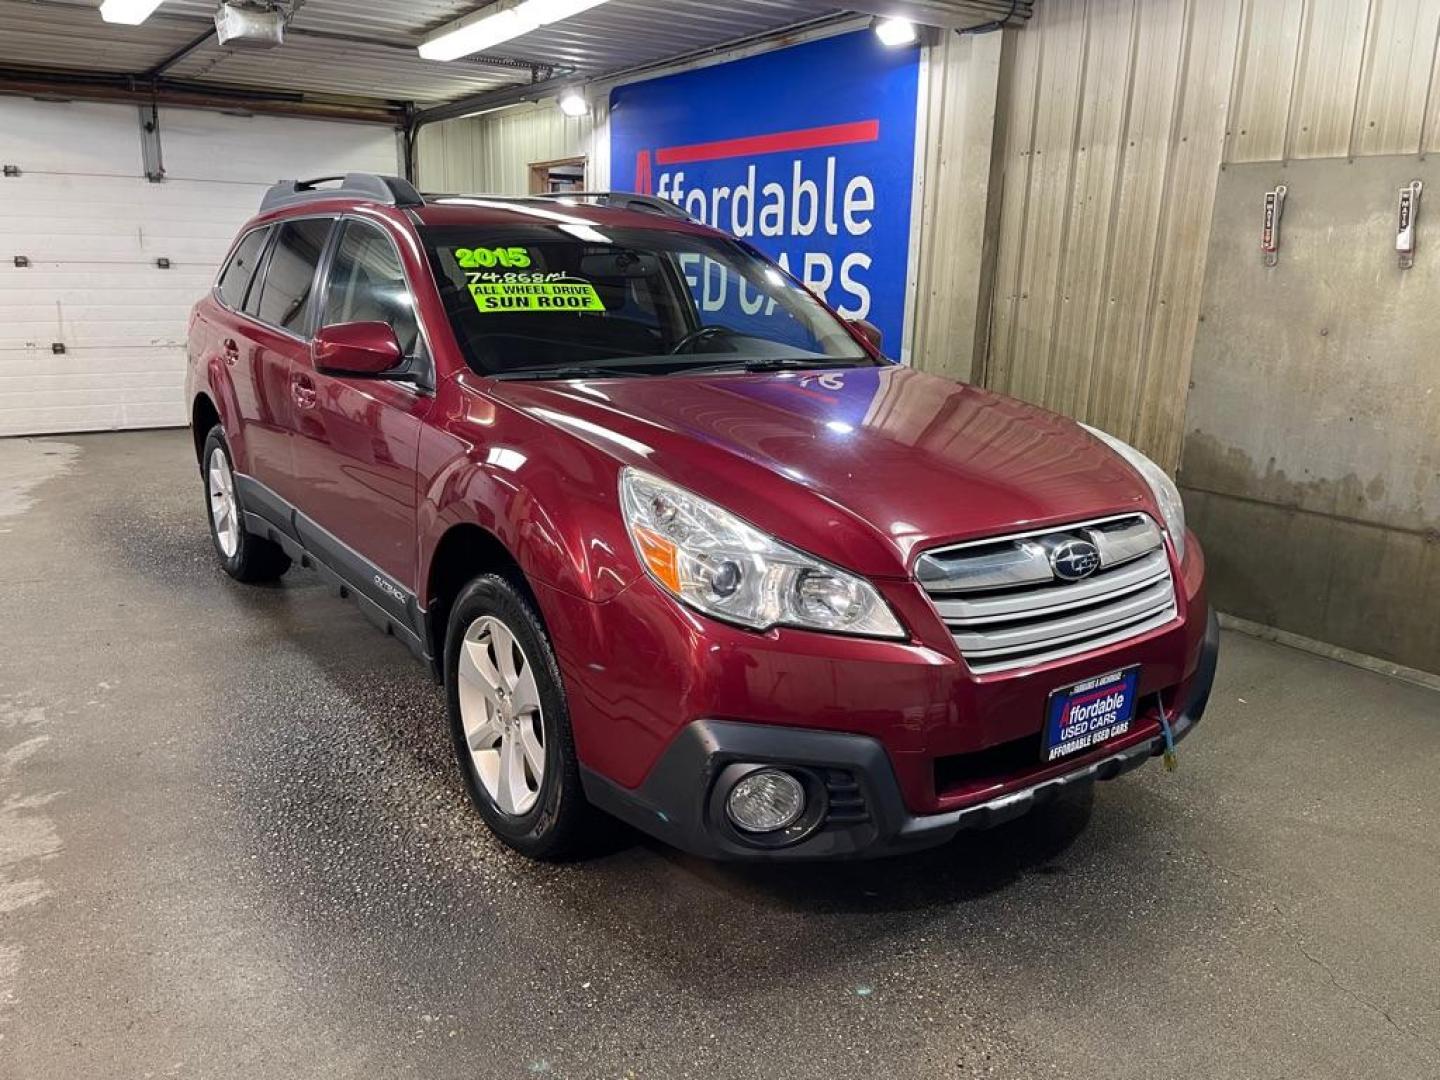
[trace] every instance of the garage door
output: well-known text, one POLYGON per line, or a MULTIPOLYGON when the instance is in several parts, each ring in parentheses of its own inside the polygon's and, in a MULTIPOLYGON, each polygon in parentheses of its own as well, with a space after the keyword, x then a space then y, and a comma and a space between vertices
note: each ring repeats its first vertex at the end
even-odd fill
POLYGON ((142 165, 139 113, 135 107, 0 98, 0 163, 19 172, 0 179, 0 435, 179 425, 187 421, 182 397, 187 310, 207 288, 238 226, 256 211, 265 186, 281 177, 312 176, 355 170, 393 173, 398 169, 396 134, 389 127, 161 109, 160 117, 165 182, 148 182, 142 165))

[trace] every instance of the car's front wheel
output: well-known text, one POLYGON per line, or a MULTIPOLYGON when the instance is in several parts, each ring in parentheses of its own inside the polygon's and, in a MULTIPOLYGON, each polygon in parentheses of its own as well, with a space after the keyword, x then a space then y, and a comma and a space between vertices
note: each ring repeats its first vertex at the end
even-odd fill
POLYGON ((573 852, 588 808, 582 791, 559 669, 542 624, 525 596, 502 576, 484 575, 471 582, 460 594, 451 610, 446 639, 446 686, 453 742, 471 800, 492 830, 507 844, 532 858, 555 859, 573 852))
POLYGON ((202 467, 211 537, 217 555, 225 571, 236 580, 251 583, 274 580, 284 574, 292 563, 280 547, 271 541, 246 531, 228 446, 220 427, 211 428, 204 445, 202 467))

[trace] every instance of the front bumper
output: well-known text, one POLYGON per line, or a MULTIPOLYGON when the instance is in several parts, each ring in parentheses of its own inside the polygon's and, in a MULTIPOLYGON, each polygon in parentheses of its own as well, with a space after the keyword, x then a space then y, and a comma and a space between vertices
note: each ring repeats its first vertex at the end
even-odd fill
MULTIPOLYGON (((996 826, 1055 799, 1065 790, 1121 775, 1164 751, 1163 737, 1156 731, 1114 751, 1078 759, 1070 770, 969 805, 939 813, 915 815, 907 810, 889 755, 879 740, 860 734, 699 719, 681 730, 638 789, 625 788, 589 769, 581 769, 586 793, 592 804, 670 844, 710 859, 815 860, 893 855, 942 844, 961 831, 996 826), (737 763, 785 765, 805 771, 823 795, 831 812, 819 828, 792 846, 765 848, 746 843, 724 817, 716 781, 728 767, 737 763)), ((1210 611, 1198 664, 1185 682, 1170 719, 1175 740, 1183 739, 1202 718, 1212 689, 1218 655, 1219 627, 1214 611, 1210 611)))

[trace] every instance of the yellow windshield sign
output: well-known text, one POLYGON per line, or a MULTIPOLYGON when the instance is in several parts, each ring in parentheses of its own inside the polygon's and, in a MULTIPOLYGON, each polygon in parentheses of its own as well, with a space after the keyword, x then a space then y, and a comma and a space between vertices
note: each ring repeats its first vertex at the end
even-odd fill
POLYGON ((468 287, 480 313, 542 311, 546 312, 587 311, 604 312, 605 306, 591 283, 573 280, 538 282, 472 282, 468 287))

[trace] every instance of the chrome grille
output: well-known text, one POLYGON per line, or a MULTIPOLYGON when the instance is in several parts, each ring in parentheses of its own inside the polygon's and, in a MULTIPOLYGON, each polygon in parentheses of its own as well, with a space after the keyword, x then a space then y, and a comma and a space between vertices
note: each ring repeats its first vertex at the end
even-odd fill
POLYGON ((1175 591, 1162 532, 1148 515, 1132 514, 952 546, 925 553, 917 562, 916 573, 973 673, 984 674, 1040 664, 1127 640, 1177 619, 1175 591), (1057 575, 1051 555, 1077 540, 1092 543, 1099 557, 1099 567, 1080 580, 1066 581, 1057 575))

